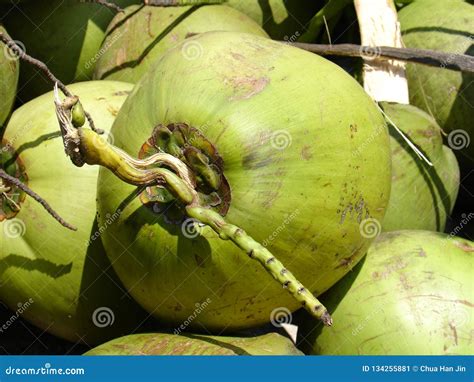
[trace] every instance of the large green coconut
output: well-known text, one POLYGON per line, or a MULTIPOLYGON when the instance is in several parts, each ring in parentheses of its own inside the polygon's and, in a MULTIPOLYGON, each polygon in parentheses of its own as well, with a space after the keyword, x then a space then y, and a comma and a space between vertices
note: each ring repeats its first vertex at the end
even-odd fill
MULTIPOLYGON (((20 41, 27 53, 45 62, 53 73, 64 83, 69 83, 91 79, 96 61, 95 55, 100 48, 108 24, 115 14, 114 11, 98 4, 84 3, 74 0, 52 0, 50 1, 35 1, 13 7, 3 21, 14 39, 20 41)), ((28 64, 21 66, 19 99, 25 102, 52 89, 50 83, 43 76, 40 71, 28 64)), ((131 4, 132 0, 114 1, 119 4, 131 4)))
POLYGON ((272 333, 255 337, 227 337, 209 336, 190 334, 178 335, 159 333, 151 333, 147 334, 135 334, 112 340, 89 351, 84 355, 304 355, 293 344, 289 339, 278 334, 272 333))
MULTIPOLYGON (((0 42, 0 131, 2 130, 2 126, 9 115, 15 99, 19 73, 19 63, 15 54, 4 44, 0 42)), ((6 30, 0 25, 0 33, 6 34, 6 30)))
MULTIPOLYGON (((124 13, 120 13, 116 16, 108 27, 107 34, 101 49, 97 55, 98 59, 94 78, 121 80, 136 83, 150 67, 169 49, 177 45, 187 38, 190 34, 218 30, 252 33, 262 36, 266 36, 265 32, 252 20, 244 14, 231 8, 221 5, 179 6, 175 7, 135 6, 127 7, 124 13)), ((191 42, 183 46, 182 55, 183 60, 192 59, 203 53, 201 46, 191 42)))
MULTIPOLYGON (((0 165, 10 174, 26 182, 28 186, 40 195, 67 221, 78 228, 76 233, 59 225, 37 202, 3 181, 0 209, 0 299, 14 311, 21 309, 21 317, 41 328, 61 337, 75 342, 83 341, 89 344, 99 343, 114 337, 131 332, 141 320, 140 310, 124 290, 112 269, 103 248, 100 235, 114 219, 114 215, 104 216, 105 220, 99 226, 96 220, 96 185, 98 169, 93 167, 76 168, 65 155, 62 140, 59 134, 52 93, 48 93, 26 104, 14 112, 7 127, 2 144, 0 165)), ((109 130, 132 85, 118 82, 100 81, 71 85, 69 90, 80 96, 82 103, 102 129, 109 130)))
MULTIPOLYGON (((462 158, 469 166, 468 171, 474 162, 474 130, 472 120, 472 116, 474 105, 474 75, 470 73, 464 73, 444 69, 413 64, 409 64, 407 69, 410 91, 410 102, 433 115, 440 125, 447 133, 451 133, 448 138, 450 147, 463 154, 462 158)), ((402 9, 399 13, 404 42, 407 47, 413 48, 430 49, 452 53, 474 55, 472 36, 474 28, 474 6, 462 0, 419 0, 402 9)))
POLYGON ((283 40, 294 41, 304 33, 311 19, 324 4, 324 1, 317 0, 229 0, 225 3, 246 14, 259 23, 272 38, 283 40))
POLYGON ((474 327, 472 296, 473 289, 474 243, 454 236, 424 231, 400 231, 382 234, 369 250, 366 259, 342 280, 327 292, 322 299, 333 311, 334 324, 332 328, 322 328, 309 323, 310 329, 303 331, 303 344, 311 343, 315 354, 335 355, 423 355, 472 354, 472 335, 474 327))
POLYGON ((426 113, 414 106, 391 103, 382 103, 384 110, 392 121, 413 143, 417 145, 434 166, 431 166, 421 159, 400 135, 395 130, 391 128, 392 174, 392 186, 389 206, 383 222, 383 230, 390 231, 405 229, 421 229, 435 231, 444 231, 447 219, 453 208, 459 188, 459 167, 456 159, 450 148, 443 145, 441 130, 434 119, 426 113))
MULTIPOLYGON (((226 32, 210 32, 195 37, 168 52, 134 89, 118 116, 113 128, 115 144, 130 154, 145 156, 157 151, 166 151, 178 156, 199 173, 204 173, 183 155, 200 158, 221 176, 219 189, 213 189, 203 176, 198 180, 198 191, 231 223, 239 226, 274 253, 316 296, 335 284, 365 253, 372 239, 362 233, 365 226, 383 218, 390 191, 390 147, 384 120, 372 101, 356 81, 334 64, 314 54, 258 36, 226 32), (190 60, 183 59, 183 47, 189 43, 200 46, 203 53, 190 60), (364 143, 367 149, 355 156, 353 151, 364 143), (304 74, 294 68, 305 68, 304 74)), ((155 187, 150 187, 138 198, 134 187, 124 183, 107 170, 101 170, 98 186, 99 220, 120 208, 122 213, 103 235, 104 244, 117 273, 136 300, 157 317, 176 325, 192 315, 196 304, 209 298, 213 301, 191 322, 194 328, 213 330, 244 328, 268 322, 273 310, 280 307, 293 311, 300 305, 253 260, 231 242, 221 240, 209 227, 202 227, 200 236, 187 231, 188 226, 174 201, 155 187)))

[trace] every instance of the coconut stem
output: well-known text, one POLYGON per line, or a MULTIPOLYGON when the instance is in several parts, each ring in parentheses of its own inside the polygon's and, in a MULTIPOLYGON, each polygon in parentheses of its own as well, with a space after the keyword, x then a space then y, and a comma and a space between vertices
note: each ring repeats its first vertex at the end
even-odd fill
POLYGON ((106 7, 117 12, 123 12, 123 9, 114 3, 104 0, 80 0, 80 2, 87 3, 95 3, 106 7))
MULTIPOLYGON (((67 88, 49 69, 45 63, 29 55, 13 40, 2 32, 0 32, 0 40, 10 48, 12 52, 16 54, 18 58, 36 67, 43 72, 46 77, 52 82, 50 83, 57 85, 61 90, 67 97, 73 97, 73 95, 67 88)), ((103 130, 97 129, 91 116, 87 111, 84 111, 85 117, 86 117, 91 128, 93 130, 99 134, 103 134, 103 130)))
POLYGON ((316 318, 320 320, 327 326, 332 326, 332 321, 331 316, 327 310, 313 294, 301 284, 293 274, 285 268, 283 264, 268 250, 245 232, 244 230, 237 226, 229 223, 218 213, 210 209, 188 205, 186 208, 187 215, 192 218, 196 219, 212 228, 219 236, 222 240, 230 240, 247 253, 250 258, 258 261, 273 278, 277 281, 316 318))
POLYGON ((18 179, 8 174, 2 169, 0 169, 0 178, 17 187, 23 191, 28 195, 43 206, 46 211, 62 225, 67 228, 75 231, 78 229, 68 223, 56 212, 54 210, 47 202, 36 193, 18 179))
POLYGON ((327 327, 333 323, 326 308, 280 262, 264 247, 253 239, 240 228, 227 222, 220 214, 207 207, 203 207, 197 191, 194 177, 189 167, 179 159, 169 154, 159 153, 144 159, 136 159, 107 142, 90 129, 80 127, 75 128, 72 122, 72 110, 77 99, 67 97, 63 102, 59 98, 58 90, 55 86, 55 100, 56 112, 63 136, 65 149, 75 165, 81 166, 85 163, 92 165, 99 165, 107 168, 120 179, 127 183, 138 186, 155 186, 164 187, 172 193, 174 197, 184 205, 188 216, 196 219, 209 226, 224 240, 230 240, 243 250, 252 258, 260 262, 266 270, 302 304, 315 318, 320 319, 327 327), (164 165, 172 170, 159 167, 159 166, 164 165))

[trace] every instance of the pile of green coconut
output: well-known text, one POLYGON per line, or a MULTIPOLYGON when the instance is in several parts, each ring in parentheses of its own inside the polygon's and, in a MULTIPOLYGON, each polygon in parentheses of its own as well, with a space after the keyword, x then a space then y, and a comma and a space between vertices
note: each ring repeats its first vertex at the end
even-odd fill
POLYGON ((149 2, 138 0, 111 0, 107 2, 0 0, 0 313, 3 352, 13 354, 162 355, 457 355, 472 354, 474 255, 474 135, 474 81, 473 66, 474 4, 461 0, 423 0, 371 2, 367 0, 253 0, 149 2), (425 50, 424 60, 387 57, 386 47, 400 52, 425 50), (334 51, 315 53, 316 46, 336 48, 342 43, 355 47, 356 54, 342 55, 334 51), (31 333, 42 340, 34 345, 31 333), (471 68, 456 67, 461 60, 471 68))

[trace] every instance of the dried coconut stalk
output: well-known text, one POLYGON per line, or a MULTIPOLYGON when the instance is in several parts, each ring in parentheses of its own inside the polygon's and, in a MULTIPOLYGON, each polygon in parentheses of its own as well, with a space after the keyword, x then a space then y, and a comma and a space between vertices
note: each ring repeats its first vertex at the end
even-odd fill
MULTIPOLYGON (((409 98, 408 87, 405 70, 405 63, 401 61, 391 60, 383 60, 379 59, 380 54, 377 49, 371 49, 361 53, 364 60, 363 72, 364 86, 367 93, 377 102, 385 101, 405 104, 409 104, 409 98)), ((397 13, 394 4, 392 0, 355 0, 354 2, 359 23, 361 39, 361 45, 373 47, 382 46, 401 48, 403 47, 397 13)))

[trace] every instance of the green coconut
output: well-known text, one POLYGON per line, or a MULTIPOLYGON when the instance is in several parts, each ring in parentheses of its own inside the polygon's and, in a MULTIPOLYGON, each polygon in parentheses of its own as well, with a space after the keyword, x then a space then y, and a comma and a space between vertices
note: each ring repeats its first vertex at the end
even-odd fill
POLYGON ((304 33, 311 19, 324 4, 324 1, 318 0, 294 0, 290 1, 284 0, 228 0, 226 4, 246 14, 259 23, 272 38, 281 40, 285 39, 294 41, 304 33))
POLYGON ((392 173, 392 186, 389 205, 383 223, 383 230, 392 231, 403 229, 415 229, 437 231, 443 231, 445 227, 447 218, 452 212, 459 188, 460 175, 458 163, 451 149, 443 144, 441 129, 433 118, 421 110, 413 106, 386 102, 381 105, 392 121, 416 145, 432 163, 433 167, 429 165, 415 153, 395 130, 391 129, 392 173))
MULTIPOLYGON (((17 58, 13 52, 9 50, 7 46, 0 42, 0 120, 0 131, 2 130, 2 126, 10 114, 15 98, 19 74, 19 63, 17 58)), ((0 24, 0 33, 8 33, 0 24)))
MULTIPOLYGON (((406 67, 410 90, 410 103, 430 113, 447 133, 450 147, 463 154, 458 158, 469 165, 468 171, 474 162, 474 130, 472 120, 472 114, 474 103, 474 75, 440 68, 411 64, 406 67)), ((451 53, 474 55, 472 40, 472 36, 474 24, 474 6, 462 0, 447 0, 443 1, 429 0, 418 0, 399 11, 399 16, 404 42, 407 47, 414 48, 429 49, 451 53)))
POLYGON ((314 354, 336 355, 472 355, 472 335, 474 328, 472 293, 473 289, 474 243, 454 236, 425 231, 399 231, 382 234, 369 249, 366 259, 321 298, 333 310, 334 326, 330 328, 315 327, 313 323, 303 330, 302 344, 312 343, 314 354))
MULTIPOLYGON (((106 37, 99 53, 95 74, 95 79, 106 79, 121 80, 136 83, 165 52, 186 39, 190 34, 218 30, 252 33, 261 36, 267 36, 260 26, 244 14, 231 8, 221 5, 183 6, 175 7, 135 6, 127 7, 124 13, 119 13, 113 20, 108 28, 106 37)), ((201 54, 201 47, 193 42, 183 46, 182 59, 192 59, 201 54)))
MULTIPOLYGON (((278 257, 305 286, 317 295, 329 288, 348 271, 366 252, 372 239, 361 232, 366 225, 383 219, 390 192, 390 146, 384 118, 357 82, 336 65, 314 54, 255 35, 225 32, 210 32, 195 37, 168 52, 144 77, 127 100, 112 129, 117 146, 134 156, 146 157, 157 152, 168 152, 182 159, 196 171, 200 197, 233 224, 239 226, 278 257), (200 46, 203 53, 190 60, 183 59, 182 48, 189 43, 200 46), (355 148, 363 144, 367 147, 360 155, 354 155, 355 148), (209 173, 220 180, 214 185, 209 173), (294 70, 305 67, 304 75, 294 70)), ((209 298, 213 301, 193 321, 191 327, 212 330, 233 330, 262 324, 270 320, 271 312, 280 307, 293 311, 300 305, 253 260, 231 242, 222 240, 209 226, 199 228, 200 236, 187 229, 189 223, 170 194, 156 187, 149 187, 138 198, 135 187, 126 184, 104 168, 100 173, 98 185, 99 219, 102 225, 105 216, 120 208, 122 214, 103 235, 106 250, 119 276, 136 300, 156 317, 176 325, 192 315, 196 304, 209 298)))
MULTIPOLYGON (((101 5, 88 3, 82 3, 75 0, 52 0, 47 2, 41 1, 28 2, 13 8, 3 20, 12 37, 17 40, 27 53, 45 62, 53 73, 64 83, 69 83, 91 79, 96 61, 95 56, 99 49, 104 38, 106 27, 115 14, 115 12, 101 5)), ((19 99, 25 102, 51 90, 51 85, 38 70, 30 65, 26 64, 21 66, 19 99)), ((131 0, 114 1, 120 5, 131 4, 131 0)))
POLYGON ((274 333, 267 334, 256 337, 225 337, 190 334, 177 335, 160 333, 150 333, 146 334, 137 334, 115 339, 89 351, 84 355, 304 355, 293 344, 289 339, 278 334, 274 333))
MULTIPOLYGON (((48 93, 27 103, 14 112, 6 129, 2 146, 0 163, 7 173, 20 179, 43 198, 69 223, 77 227, 77 232, 70 231, 59 224, 35 201, 5 182, 1 183, 0 213, 0 299, 14 311, 22 308, 21 317, 51 333, 74 342, 81 341, 92 345, 131 332, 142 319, 141 310, 130 298, 116 276, 104 252, 100 234, 115 217, 109 214, 99 226, 96 220, 96 186, 98 169, 94 167, 76 168, 65 155, 62 140, 59 134, 52 93, 48 93)), ((132 87, 126 83, 103 81, 78 83, 68 87, 73 93, 79 95, 84 106, 102 129, 109 131, 115 117, 132 87)))

